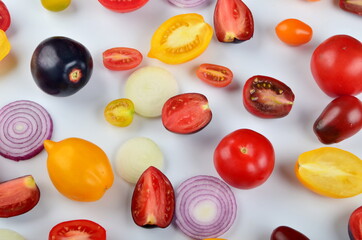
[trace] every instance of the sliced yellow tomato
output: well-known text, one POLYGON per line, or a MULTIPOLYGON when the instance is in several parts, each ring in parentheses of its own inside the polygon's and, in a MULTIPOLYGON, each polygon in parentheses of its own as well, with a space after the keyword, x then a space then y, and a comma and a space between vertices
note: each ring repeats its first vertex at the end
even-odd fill
POLYGON ((135 110, 133 102, 129 99, 125 98, 120 98, 122 99, 117 99, 112 101, 108 103, 104 110, 104 116, 107 121, 111 124, 115 126, 121 127, 125 127, 131 124, 133 120, 133 117, 135 110))
POLYGON ((159 59, 161 61, 168 64, 180 64, 192 60, 204 52, 208 46, 212 38, 213 30, 209 24, 205 22, 203 16, 195 13, 188 13, 174 16, 163 23, 155 32, 151 41, 151 49, 148 54, 148 57, 159 59))
POLYGON ((11 47, 10 43, 5 32, 4 31, 0 29, 0 61, 8 55, 10 51, 11 47))
POLYGON ((339 198, 345 198, 355 196, 362 193, 362 160, 350 152, 338 148, 330 147, 324 147, 302 153, 299 157, 295 167, 295 173, 300 182, 309 189, 317 193, 328 197, 339 198))

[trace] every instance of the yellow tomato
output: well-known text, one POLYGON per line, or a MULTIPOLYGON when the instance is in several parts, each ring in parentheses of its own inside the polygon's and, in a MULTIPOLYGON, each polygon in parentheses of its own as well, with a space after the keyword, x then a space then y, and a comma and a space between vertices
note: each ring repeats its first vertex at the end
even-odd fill
POLYGON ((107 121, 111 124, 115 126, 121 127, 125 127, 131 124, 133 120, 133 117, 135 110, 133 102, 129 99, 125 98, 120 98, 122 99, 117 99, 112 101, 108 103, 104 110, 104 116, 107 121))
POLYGON ((158 59, 164 63, 173 64, 178 64, 186 62, 195 58, 204 52, 212 39, 213 31, 212 27, 204 21, 204 19, 201 15, 194 13, 188 13, 174 16, 163 23, 155 32, 151 41, 151 49, 147 56, 158 59))
POLYGON ((48 154, 47 165, 49 176, 57 190, 65 196, 73 200, 82 201, 94 201, 98 200, 104 195, 105 191, 111 187, 114 180, 114 176, 110 162, 104 151, 94 144, 88 141, 78 138, 69 138, 59 142, 55 142, 50 140, 44 140, 44 146, 48 154))
POLYGON ((71 1, 72 0, 41 0, 41 2, 44 8, 50 11, 52 11, 56 12, 64 10, 70 5, 71 1))
POLYGON ((10 51, 11 47, 10 43, 5 32, 4 31, 0 29, 0 61, 8 55, 10 51))

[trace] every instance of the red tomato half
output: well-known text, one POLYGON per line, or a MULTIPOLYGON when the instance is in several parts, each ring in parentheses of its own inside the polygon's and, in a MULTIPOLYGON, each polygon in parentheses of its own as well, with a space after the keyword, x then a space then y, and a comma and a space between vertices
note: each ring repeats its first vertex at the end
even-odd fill
POLYGON ((4 2, 2 1, 0 1, 0 30, 1 28, 4 32, 5 31, 9 28, 11 21, 10 13, 9 12, 4 2))
POLYGON ((198 68, 196 73, 199 79, 212 86, 219 87, 224 87, 228 85, 232 82, 233 76, 233 74, 231 70, 223 66, 212 64, 201 64, 198 68))
POLYGON ((137 67, 142 61, 143 57, 142 55, 138 50, 131 48, 119 47, 115 47, 117 48, 112 48, 107 50, 103 52, 103 63, 105 67, 111 70, 117 71, 124 70, 128 70, 137 67))
POLYGON ((270 141, 262 135, 250 129, 239 129, 229 134, 223 138, 217 146, 214 152, 214 164, 217 171, 221 178, 227 183, 236 188, 243 189, 250 189, 258 186, 264 183, 268 179, 272 172, 274 167, 275 159, 274 149, 270 141))
POLYGON ((92 221, 83 219, 74 220, 62 222, 54 226, 50 231, 48 240, 70 240, 74 239, 91 240, 106 240, 106 230, 101 226, 99 224, 92 221))
POLYGON ((362 206, 354 210, 350 216, 348 224, 348 231, 350 239, 351 240, 361 240, 362 238, 362 206))
POLYGON ((125 1, 105 0, 98 0, 103 6, 111 10, 118 12, 124 13, 134 11, 140 8, 146 4, 149 0, 129 0, 125 1))

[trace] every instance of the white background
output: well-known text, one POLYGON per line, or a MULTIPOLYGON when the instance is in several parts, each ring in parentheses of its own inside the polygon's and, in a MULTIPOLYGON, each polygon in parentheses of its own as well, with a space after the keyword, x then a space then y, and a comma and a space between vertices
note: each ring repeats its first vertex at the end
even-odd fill
MULTIPOLYGON (((12 46, 11 54, 0 62, 0 107, 14 100, 26 99, 38 102, 48 110, 54 121, 53 141, 59 141, 69 137, 79 137, 95 143, 105 151, 113 164, 117 148, 129 138, 138 136, 149 137, 157 143, 164 154, 166 164, 164 171, 176 188, 184 179, 199 174, 218 176, 213 165, 213 151, 222 137, 239 128, 250 128, 266 136, 273 144, 276 154, 276 164, 273 173, 266 183, 252 190, 232 189, 236 196, 238 205, 238 213, 234 226, 221 237, 229 239, 265 240, 270 238, 271 231, 281 225, 287 225, 301 231, 312 240, 348 240, 347 223, 350 213, 362 204, 362 195, 346 199, 334 199, 320 196, 303 187, 294 176, 294 165, 300 153, 325 146, 313 134, 312 125, 323 109, 332 99, 319 89, 312 77, 309 66, 311 54, 320 42, 335 34, 348 34, 362 41, 362 17, 340 10, 336 0, 322 0, 318 2, 308 2, 304 0, 244 0, 253 13, 255 24, 255 34, 251 40, 238 44, 219 43, 214 36, 207 50, 200 56, 192 61, 179 65, 169 65, 147 57, 153 32, 167 19, 178 14, 196 12, 202 14, 207 22, 213 26, 213 13, 216 1, 212 0, 209 4, 195 8, 184 9, 171 5, 165 0, 150 0, 143 8, 131 13, 122 14, 113 12, 100 5, 97 0, 74 0, 69 8, 59 13, 49 12, 42 7, 39 0, 4 0, 12 16, 12 22, 7 34, 12 46), (109 101, 124 97, 124 83, 133 70, 122 72, 111 72, 102 65, 102 52, 109 47, 134 47, 143 53, 144 59, 141 66, 161 66, 173 73, 180 85, 181 92, 200 92, 208 97, 213 114, 212 122, 200 132, 190 135, 178 135, 167 131, 162 125, 160 118, 148 119, 136 115, 133 124, 126 128, 118 128, 107 123, 103 117, 103 109, 109 101), (94 69, 90 82, 81 91, 69 97, 61 98, 48 95, 42 92, 33 81, 30 70, 30 59, 35 48, 44 39, 55 35, 69 37, 84 44, 93 55, 94 69), (296 95, 295 104, 289 115, 281 119, 260 119, 247 112, 242 104, 242 86, 249 77, 257 74, 266 75, 279 79, 288 85, 296 95), (297 18, 309 24, 315 30, 312 41, 301 47, 290 47, 281 42, 274 33, 274 27, 285 18, 297 18), (235 79, 231 86, 221 89, 214 88, 203 83, 194 75, 197 65, 207 62, 227 66, 234 72, 235 79)), ((189 238, 173 225, 165 229, 143 229, 134 224, 130 214, 130 203, 133 187, 116 175, 114 184, 99 201, 90 203, 76 202, 63 197, 53 186, 47 174, 46 165, 46 151, 27 161, 16 162, 0 157, 0 182, 28 174, 33 175, 41 191, 41 200, 34 209, 23 215, 7 219, 0 219, 0 228, 9 228, 21 233, 27 240, 46 240, 50 229, 59 222, 82 218, 92 220, 102 225, 107 230, 108 240, 153 239, 184 240, 189 238)), ((332 146, 347 150, 362 158, 362 133, 332 146)))

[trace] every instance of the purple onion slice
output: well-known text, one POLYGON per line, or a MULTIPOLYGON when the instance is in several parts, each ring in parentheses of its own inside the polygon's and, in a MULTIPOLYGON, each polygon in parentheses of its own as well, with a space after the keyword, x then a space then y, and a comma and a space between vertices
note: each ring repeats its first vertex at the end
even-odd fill
POLYGON ((176 191, 176 198, 175 221, 179 229, 185 234, 194 239, 215 238, 225 233, 231 227, 235 220, 237 211, 237 206, 235 197, 230 187, 225 183, 216 177, 203 175, 199 175, 188 179, 179 185, 176 191))
POLYGON ((35 156, 43 150, 43 140, 50 139, 53 131, 53 122, 48 112, 40 105, 32 101, 24 100, 20 100, 9 103, 0 109, 0 155, 6 158, 17 161, 30 159, 35 156))
POLYGON ((167 0, 171 3, 178 7, 185 8, 189 8, 198 6, 204 3, 208 2, 208 0, 167 0))

